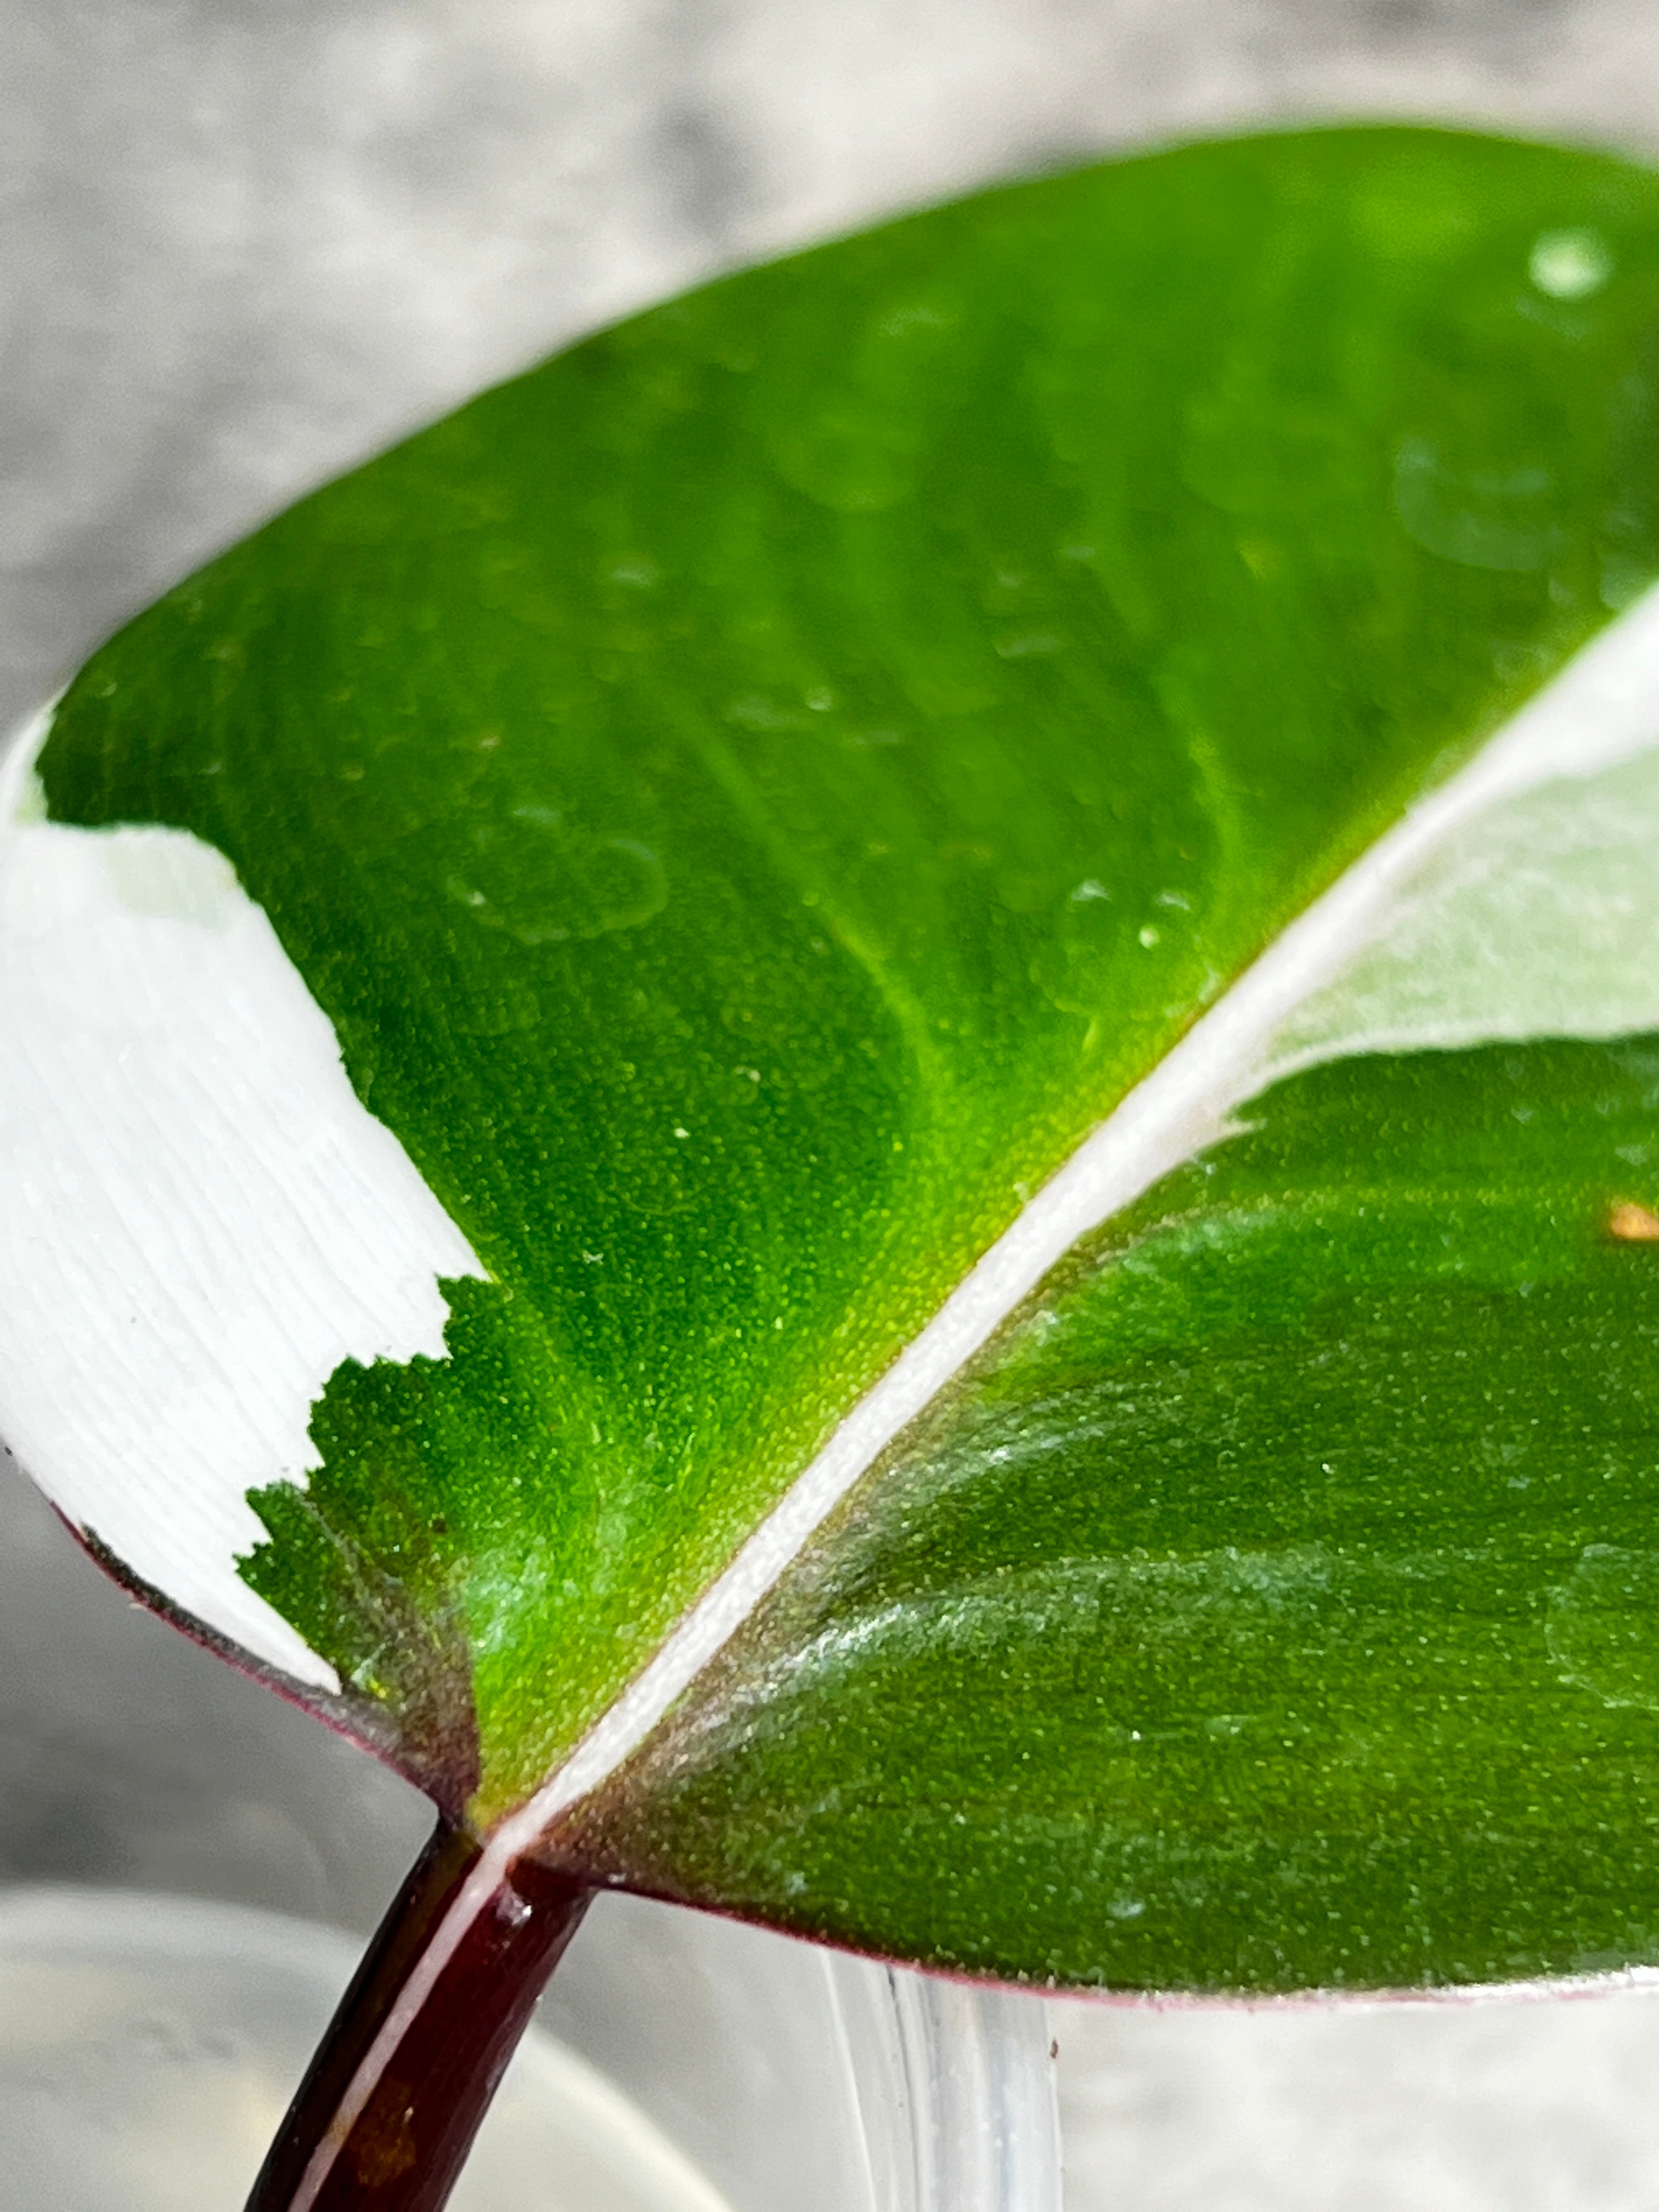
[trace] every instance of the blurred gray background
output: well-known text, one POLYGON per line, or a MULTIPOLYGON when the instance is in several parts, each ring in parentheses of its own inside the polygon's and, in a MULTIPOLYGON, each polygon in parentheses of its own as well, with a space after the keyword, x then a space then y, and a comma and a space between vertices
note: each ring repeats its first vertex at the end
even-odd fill
MULTIPOLYGON (((39 702, 119 617, 300 490, 569 337, 711 273, 980 183, 1136 145, 1267 120, 1381 115, 1465 120, 1648 151, 1659 146, 1659 9, 1646 0, 9 0, 0 10, 0 729, 39 702)), ((1659 2001, 1638 1990, 1577 2002, 1221 2015, 1057 2005, 1073 2212, 1376 2207, 1603 2212, 1659 2198, 1659 2001)), ((240 1893, 366 1923, 421 1823, 395 1784, 216 1664, 137 1616, 80 1560, 44 1509, 0 1466, 0 1688, 54 1657, 51 1686, 26 1732, 0 1717, 0 1877, 75 1866, 87 1879, 188 1883, 192 1850, 239 1856, 240 1893), (228 1790, 201 1747, 227 1731, 244 1742, 247 1789, 228 1790), (380 1838, 373 1856, 352 1850, 360 1817, 380 1838), (142 1851, 122 1805, 147 1801, 142 1851)))
POLYGON ((1098 150, 1272 118, 1372 113, 1474 118, 1645 149, 1659 137, 1659 14, 1648 0, 4 0, 0 35, 0 720, 27 708, 120 616, 301 488, 573 335, 712 272, 991 179, 1068 162, 1098 150))

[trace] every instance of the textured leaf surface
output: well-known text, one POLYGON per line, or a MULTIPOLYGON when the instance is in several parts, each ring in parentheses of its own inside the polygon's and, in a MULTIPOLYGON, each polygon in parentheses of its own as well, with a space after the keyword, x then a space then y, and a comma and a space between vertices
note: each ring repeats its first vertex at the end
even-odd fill
POLYGON ((1291 1079, 1251 1109, 1252 1131, 1176 1175, 1084 1246, 846 1509, 603 1807, 590 1811, 580 1841, 628 1879, 871 1947, 988 1971, 1136 1988, 1266 1989, 1519 1978, 1659 1957, 1659 1245, 1644 1237, 1637 1193, 1659 1192, 1659 1039, 1350 1060, 1291 1079))
MULTIPOLYGON (((241 1569, 413 1767, 489 1825, 523 1802, 597 1718, 1029 1197, 1288 921, 1659 571, 1659 185, 1615 161, 1428 133, 1341 132, 1197 149, 1000 192, 717 285, 579 348, 317 495, 195 577, 112 641, 70 688, 39 764, 53 823, 186 831, 226 856, 335 1031, 356 1097, 390 1129, 484 1273, 447 1279, 447 1357, 340 1364, 310 1419, 316 1460, 254 1492, 267 1537, 241 1569)), ((1523 1048, 1537 1119, 1500 1159, 1507 1061, 1366 1061, 1292 1081, 1237 1142, 1115 1223, 927 1421, 567 1844, 630 1878, 866 1942, 1002 1972, 1207 1985, 1486 1973, 1646 1942, 1586 1842, 1619 1793, 1635 1819, 1639 1707, 1605 1705, 1568 1649, 1625 1637, 1613 1559, 1639 1553, 1640 1315, 1644 1251, 1600 1241, 1614 1190, 1602 1138, 1641 1142, 1643 1062, 1611 1047, 1523 1048), (1534 1417, 1577 1441, 1488 1559, 1426 1455, 1432 1438, 1487 1483, 1534 1417), (1598 1779, 1567 1808, 1575 1726, 1598 1779)))

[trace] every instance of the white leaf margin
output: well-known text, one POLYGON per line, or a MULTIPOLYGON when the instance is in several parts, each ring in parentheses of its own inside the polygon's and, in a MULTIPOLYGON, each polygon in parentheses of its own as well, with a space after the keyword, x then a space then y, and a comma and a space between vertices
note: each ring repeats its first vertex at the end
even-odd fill
POLYGON ((301 1685, 337 1692, 337 1674, 237 1573, 235 1562, 265 1535, 246 1492, 282 1479, 301 1484, 319 1462, 307 1426, 327 1378, 343 1361, 442 1357, 447 1310, 438 1279, 483 1274, 480 1262, 392 1133, 357 1100, 331 1024, 224 856, 190 833, 150 826, 83 830, 47 822, 33 766, 52 723, 50 706, 15 735, 0 763, 0 1436, 68 1520, 194 1619, 301 1685))

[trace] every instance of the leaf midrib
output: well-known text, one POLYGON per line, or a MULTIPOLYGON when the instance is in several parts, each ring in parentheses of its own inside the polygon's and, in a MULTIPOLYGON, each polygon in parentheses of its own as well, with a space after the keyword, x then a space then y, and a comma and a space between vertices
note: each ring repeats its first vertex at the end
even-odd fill
MULTIPOLYGON (((1659 660, 1659 588, 1617 618, 1458 768, 1383 833, 1292 921, 1090 1134, 963 1278, 885 1372, 847 1414, 822 1449, 545 1784, 495 1827, 494 1845, 513 1852, 530 1848, 562 1815, 615 1774, 773 1588, 818 1527, 1082 1237, 1206 1146, 1237 1132, 1231 1116, 1269 1081, 1273 1039, 1304 1003, 1329 983, 1390 924, 1399 897, 1449 838, 1492 809, 1560 776, 1583 776, 1650 748, 1656 740, 1641 706, 1659 660)), ((1342 1040, 1334 1039, 1322 1059, 1346 1057, 1342 1040)))

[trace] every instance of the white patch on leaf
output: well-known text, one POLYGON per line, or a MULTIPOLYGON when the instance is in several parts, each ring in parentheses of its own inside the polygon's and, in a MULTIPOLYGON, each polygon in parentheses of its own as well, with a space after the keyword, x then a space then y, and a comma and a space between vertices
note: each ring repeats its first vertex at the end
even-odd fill
POLYGON ((1471 1045, 1548 1036, 1591 1039, 1659 1029, 1659 749, 1589 773, 1551 779, 1458 827, 1401 890, 1375 937, 1336 980, 1297 1008, 1274 1040, 1266 1066, 1274 1076, 1338 1055, 1471 1045))
POLYGON ((49 727, 49 713, 17 737, 0 771, 0 1434, 65 1516, 198 1620, 304 1683, 337 1689, 334 1671, 236 1574, 235 1561, 264 1535, 245 1493, 280 1479, 302 1483, 318 1459, 307 1429, 316 1399, 343 1360, 442 1356, 447 1310, 437 1280, 483 1271, 392 1132, 361 1105, 345 1074, 332 1028, 223 855, 188 833, 149 826, 85 830, 46 822, 32 765, 49 727))

